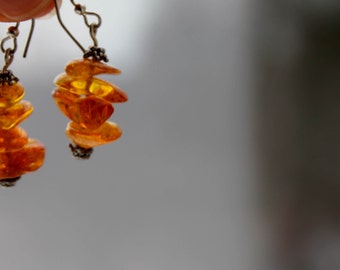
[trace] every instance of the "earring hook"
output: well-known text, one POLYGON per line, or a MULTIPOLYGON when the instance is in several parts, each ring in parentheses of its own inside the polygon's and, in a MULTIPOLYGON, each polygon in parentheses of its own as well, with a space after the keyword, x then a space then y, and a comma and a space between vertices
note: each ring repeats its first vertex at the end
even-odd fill
POLYGON ((101 61, 108 62, 108 59, 103 48, 99 48, 96 36, 97 30, 101 25, 102 21, 100 16, 96 13, 86 11, 86 7, 75 3, 74 0, 69 0, 74 7, 75 12, 83 17, 84 21, 90 32, 90 36, 92 39, 94 44, 86 51, 84 48, 78 41, 70 32, 63 23, 60 15, 59 8, 57 0, 54 0, 56 9, 56 14, 59 22, 62 27, 65 31, 81 50, 84 58, 91 58, 95 61, 101 61), (92 16, 96 17, 97 21, 96 23, 89 23, 88 16, 92 16))
POLYGON ((61 25, 64 30, 76 44, 81 50, 84 53, 86 50, 84 48, 70 32, 66 27, 62 21, 59 10, 59 8, 57 0, 54 0, 55 4, 56 14, 60 25, 61 25))
POLYGON ((32 19, 31 21, 31 25, 30 30, 27 41, 25 47, 23 55, 24 58, 26 58, 28 50, 30 44, 34 29, 35 25, 35 19, 32 19))
POLYGON ((86 11, 86 7, 80 4, 77 4, 73 1, 75 0, 70 0, 70 1, 74 7, 75 13, 82 16, 84 20, 85 24, 89 29, 91 38, 92 38, 94 44, 94 48, 98 46, 97 38, 96 37, 97 29, 101 26, 102 20, 99 14, 98 14, 94 12, 90 12, 86 11), (89 23, 88 18, 88 16, 92 16, 96 17, 97 21, 97 23, 89 23))

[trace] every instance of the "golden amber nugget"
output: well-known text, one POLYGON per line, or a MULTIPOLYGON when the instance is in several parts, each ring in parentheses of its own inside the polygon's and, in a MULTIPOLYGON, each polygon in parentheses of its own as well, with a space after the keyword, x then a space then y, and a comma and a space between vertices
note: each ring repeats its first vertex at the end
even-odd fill
POLYGON ((66 129, 66 134, 72 142, 73 142, 77 145, 86 149, 94 147, 112 142, 116 140, 120 137, 122 133, 119 127, 116 123, 110 122, 106 122, 97 129, 87 129, 83 128, 79 125, 74 122, 70 122, 66 129))
MULTIPOLYGON (((114 112, 114 108, 111 103, 119 103, 128 101, 127 94, 117 86, 94 76, 102 74, 121 74, 120 70, 98 61, 90 59, 78 59, 68 63, 65 68, 65 72, 57 76, 54 81, 58 88, 52 92, 52 96, 59 109, 65 116, 71 120, 66 129, 66 134, 71 141, 79 148, 88 149, 101 145, 109 143, 119 138, 122 132, 118 125, 107 121, 114 112)), ((70 148, 75 150, 75 147, 70 148)))
POLYGON ((34 139, 29 138, 25 130, 19 127, 18 124, 27 118, 33 112, 33 107, 29 102, 20 100, 24 97, 24 89, 22 85, 17 82, 11 85, 4 83, 0 85, 0 185, 5 185, 5 183, 14 183, 13 179, 19 178, 23 174, 34 171, 40 168, 44 161, 45 153, 45 149, 42 143, 34 139))

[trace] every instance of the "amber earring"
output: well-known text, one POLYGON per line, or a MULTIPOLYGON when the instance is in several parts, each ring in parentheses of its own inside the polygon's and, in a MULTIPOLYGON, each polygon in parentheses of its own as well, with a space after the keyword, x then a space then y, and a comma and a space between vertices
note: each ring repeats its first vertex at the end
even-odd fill
POLYGON ((75 4, 73 0, 71 2, 76 13, 82 16, 86 25, 89 29, 90 35, 93 41, 93 45, 86 51, 82 46, 68 30, 62 22, 59 11, 57 1, 55 0, 57 19, 65 31, 83 52, 83 59, 74 60, 68 63, 65 68, 65 72, 57 76, 54 81, 58 88, 52 92, 53 98, 60 111, 71 120, 68 124, 66 130, 66 134, 73 144, 69 145, 72 152, 75 157, 83 159, 89 158, 92 152, 94 147, 112 142, 118 139, 122 134, 121 130, 117 124, 112 122, 107 121, 114 112, 114 108, 111 103, 124 102, 128 99, 127 95, 117 86, 95 77, 100 74, 121 74, 119 70, 102 62, 108 62, 104 49, 99 47, 96 37, 97 30, 101 24, 101 17, 96 13, 86 11, 86 7, 79 4, 75 4), (92 16, 96 19, 97 23, 89 23, 88 16, 92 16))
MULTIPOLYGON (((18 179, 24 174, 38 169, 43 165, 45 154, 45 149, 42 143, 34 139, 28 137, 27 133, 18 125, 24 120, 33 112, 33 107, 30 102, 22 100, 24 96, 24 87, 18 82, 19 80, 8 68, 14 59, 14 55, 17 49, 17 37, 19 34, 19 22, 15 25, 8 28, 7 36, 1 42, 1 49, 4 54, 5 65, 0 73, 0 185, 5 186, 13 186, 18 179), (13 47, 5 48, 5 43, 11 39, 13 42, 13 47)), ((28 40, 24 55, 26 54, 29 42, 28 40)), ((33 20, 31 29, 33 29, 34 22, 33 20)))

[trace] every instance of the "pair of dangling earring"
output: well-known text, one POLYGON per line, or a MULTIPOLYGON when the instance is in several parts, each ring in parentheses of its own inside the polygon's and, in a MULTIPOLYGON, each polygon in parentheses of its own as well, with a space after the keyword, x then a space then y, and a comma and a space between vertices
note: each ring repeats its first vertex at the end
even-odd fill
MULTIPOLYGON (((56 13, 59 23, 65 31, 83 52, 83 59, 73 60, 66 65, 64 73, 58 75, 54 81, 57 87, 51 94, 60 111, 71 120, 66 127, 66 134, 71 142, 69 146, 74 156, 81 159, 89 159, 94 147, 112 142, 118 139, 122 133, 118 125, 108 121, 114 111, 113 103, 127 102, 128 96, 118 87, 95 76, 102 74, 119 74, 120 70, 102 62, 108 62, 104 49, 99 47, 96 37, 96 33, 101 24, 101 17, 96 13, 86 11, 86 7, 71 1, 76 13, 83 16, 85 23, 89 30, 94 45, 85 50, 64 25, 61 19, 57 1, 55 0, 56 13), (97 23, 89 23, 88 16, 93 16, 97 19, 97 23)), ((13 60, 17 47, 17 38, 19 34, 19 22, 15 25, 8 28, 7 36, 1 42, 1 49, 4 54, 5 65, 0 73, 0 186, 12 186, 23 174, 37 170, 43 165, 45 154, 44 145, 39 141, 28 137, 27 133, 18 125, 33 112, 33 107, 30 102, 22 100, 25 92, 17 77, 8 69, 13 60), (13 47, 5 48, 5 43, 9 40, 13 40, 13 47)), ((25 58, 34 27, 34 20, 32 20, 31 31, 24 52, 25 58)))

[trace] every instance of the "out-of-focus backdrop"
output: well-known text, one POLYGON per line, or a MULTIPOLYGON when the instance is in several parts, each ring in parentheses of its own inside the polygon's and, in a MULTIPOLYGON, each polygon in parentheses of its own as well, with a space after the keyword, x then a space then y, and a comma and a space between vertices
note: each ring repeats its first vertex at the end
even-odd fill
MULTIPOLYGON (((173 270, 251 270, 255 269, 286 270, 340 269, 339 195, 340 133, 339 121, 340 115, 340 21, 339 16, 340 4, 336 1, 278 1, 261 0, 161 1, 152 0, 124 1, 83 1, 88 10, 98 12, 104 21, 97 35, 100 46, 106 48, 110 63, 123 71, 122 75, 104 77, 125 90, 129 97, 129 102, 117 105, 111 119, 121 126, 124 135, 118 141, 96 149, 89 161, 76 160, 70 154, 64 130, 68 121, 57 109, 50 95, 54 77, 62 72, 67 62, 82 56, 80 51, 59 25, 56 17, 37 21, 27 59, 21 57, 29 28, 29 22, 20 24, 19 48, 11 68, 26 88, 26 99, 33 103, 36 111, 22 124, 30 136, 45 142, 47 154, 44 166, 37 172, 23 176, 14 188, 0 190, 0 227, 2 234, 0 245, 1 269, 20 270, 72 270, 76 269, 173 270)), ((65 0, 60 12, 65 24, 85 47, 92 44, 81 17, 75 14, 70 3, 65 0)), ((5 35, 8 24, 1 24, 1 36, 5 35)))

